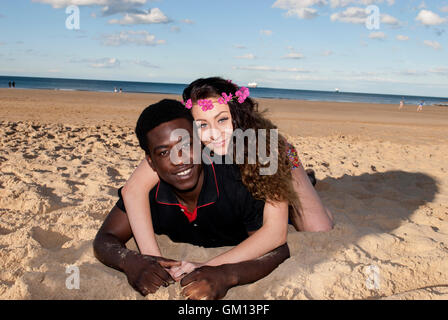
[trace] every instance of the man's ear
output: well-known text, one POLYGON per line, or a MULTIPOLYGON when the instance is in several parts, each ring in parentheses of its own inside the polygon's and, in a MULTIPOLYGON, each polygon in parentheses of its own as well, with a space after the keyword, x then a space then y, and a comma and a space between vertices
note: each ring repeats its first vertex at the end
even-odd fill
POLYGON ((147 162, 151 168, 152 169, 155 171, 155 168, 152 162, 150 155, 147 154, 146 157, 147 162))

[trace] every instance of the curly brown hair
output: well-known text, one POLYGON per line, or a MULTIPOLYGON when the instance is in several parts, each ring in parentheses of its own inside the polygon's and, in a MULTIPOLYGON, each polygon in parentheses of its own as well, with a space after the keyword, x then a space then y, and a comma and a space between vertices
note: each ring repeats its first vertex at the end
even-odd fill
MULTIPOLYGON (((297 195, 293 188, 291 170, 291 164, 287 154, 288 141, 279 134, 278 147, 271 151, 270 143, 266 143, 267 154, 272 157, 271 152, 278 160, 278 164, 277 171, 271 175, 259 175, 260 169, 266 166, 259 162, 258 147, 258 141, 256 141, 257 145, 257 160, 255 164, 250 164, 248 160, 248 139, 245 139, 244 164, 238 164, 244 184, 255 198, 270 202, 287 201, 292 205, 296 206, 300 205, 297 195)), ((233 129, 240 129, 244 131, 248 129, 266 129, 266 135, 267 141, 270 141, 270 129, 277 129, 277 127, 269 120, 263 116, 263 112, 258 112, 258 103, 253 99, 249 97, 242 103, 232 100, 228 102, 233 122, 233 129)), ((191 99, 193 103, 200 99, 205 99, 215 97, 220 97, 223 92, 230 93, 234 96, 239 87, 229 81, 219 77, 212 77, 208 78, 203 78, 193 81, 183 92, 183 101, 191 99)), ((237 153, 233 151, 233 156, 237 153)))

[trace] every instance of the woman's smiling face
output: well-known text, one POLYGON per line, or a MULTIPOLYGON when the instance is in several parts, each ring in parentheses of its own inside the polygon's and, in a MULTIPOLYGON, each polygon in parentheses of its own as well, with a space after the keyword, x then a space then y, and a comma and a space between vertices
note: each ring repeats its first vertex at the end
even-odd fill
POLYGON ((218 103, 218 98, 207 98, 212 101, 214 106, 211 110, 204 111, 197 103, 193 104, 191 111, 197 125, 199 137, 204 145, 219 155, 226 155, 233 131, 232 118, 228 104, 222 104, 218 103))

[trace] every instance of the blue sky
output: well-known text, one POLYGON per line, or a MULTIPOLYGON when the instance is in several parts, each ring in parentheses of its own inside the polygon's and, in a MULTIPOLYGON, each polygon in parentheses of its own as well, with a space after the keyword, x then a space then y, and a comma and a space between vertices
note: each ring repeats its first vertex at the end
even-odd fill
POLYGON ((5 0, 0 9, 0 75, 12 75, 155 82, 188 83, 199 77, 220 75, 242 85, 254 81, 265 87, 319 90, 333 90, 338 87, 343 91, 441 96, 448 97, 448 0, 415 1, 393 0, 250 0, 243 1, 177 0, 5 0), (66 7, 77 4, 80 14, 80 30, 68 29, 66 7), (378 7, 379 29, 369 29, 364 22, 373 16, 375 11, 365 12, 369 4, 378 7))

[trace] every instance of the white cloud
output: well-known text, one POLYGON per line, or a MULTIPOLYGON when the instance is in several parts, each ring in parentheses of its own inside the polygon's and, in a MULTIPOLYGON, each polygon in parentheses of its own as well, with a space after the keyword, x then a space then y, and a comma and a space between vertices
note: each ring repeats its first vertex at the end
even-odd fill
POLYGON ((352 4, 356 4, 368 6, 369 5, 384 3, 385 2, 390 6, 395 4, 395 0, 330 0, 330 5, 332 8, 341 7, 345 7, 352 4))
POLYGON ((384 32, 372 32, 369 34, 369 38, 372 39, 382 40, 386 39, 387 36, 386 35, 384 32))
MULTIPOLYGON (((343 11, 335 13, 330 16, 330 20, 334 22, 337 21, 346 23, 359 24, 365 24, 370 14, 365 8, 357 7, 348 7, 343 11)), ((388 25, 392 25, 396 26, 400 24, 399 20, 392 16, 387 14, 380 14, 380 22, 388 25)))
POLYGON ((302 19, 311 19, 317 16, 317 9, 311 7, 318 5, 318 6, 322 6, 327 4, 327 0, 277 0, 271 7, 276 8, 282 9, 287 11, 285 16, 296 16, 302 19))
POLYGON ((403 76, 425 76, 427 73, 425 71, 413 70, 407 70, 403 71, 395 72, 395 74, 403 76))
POLYGON ((288 9, 287 16, 291 16, 295 15, 302 19, 310 19, 315 18, 318 14, 317 15, 317 10, 313 8, 296 8, 298 9, 293 9, 289 10, 288 9))
POLYGON ((421 22, 424 25, 439 25, 448 22, 448 19, 440 17, 439 15, 429 10, 421 10, 416 18, 416 20, 421 22))
POLYGON ((91 67, 96 68, 111 68, 118 67, 120 64, 119 60, 115 58, 111 58, 107 59, 104 59, 90 64, 91 67))
POLYGON ((234 48, 239 49, 247 49, 247 47, 243 45, 237 44, 233 45, 234 48))
POLYGON ((247 54, 240 56, 235 57, 238 59, 245 59, 252 60, 256 58, 254 54, 250 53, 248 54, 247 54))
POLYGON ((76 59, 71 59, 70 62, 75 63, 81 63, 88 64, 89 67, 96 68, 115 68, 120 66, 120 62, 118 59, 114 58, 102 58, 98 59, 80 59, 82 60, 76 59))
POLYGON ((445 6, 441 8, 440 11, 443 12, 448 13, 448 6, 445 6))
POLYGON ((260 34, 267 36, 270 36, 274 33, 270 30, 260 30, 260 34))
POLYGON ((396 38, 397 40, 402 41, 408 41, 410 38, 408 36, 402 35, 397 35, 396 38))
POLYGON ((448 75, 448 67, 434 67, 436 68, 432 68, 428 71, 431 73, 441 75, 448 75))
POLYGON ((296 74, 298 75, 293 75, 289 78, 296 81, 326 81, 330 79, 327 77, 318 76, 309 74, 296 74))
POLYGON ((304 58, 304 55, 298 52, 291 52, 287 54, 282 58, 287 59, 300 59, 304 58))
POLYGON ((131 31, 122 31, 118 33, 106 35, 102 35, 102 41, 103 45, 110 46, 117 46, 129 44, 148 46, 153 46, 163 44, 165 44, 166 40, 157 40, 155 35, 152 34, 147 31, 143 30, 139 31, 135 31, 129 30, 131 31))
POLYGON ((184 19, 180 21, 186 24, 192 24, 196 23, 192 20, 188 19, 184 19))
POLYGON ((131 25, 142 24, 153 24, 166 23, 170 22, 167 16, 158 8, 154 8, 147 11, 140 13, 126 13, 122 19, 115 19, 109 20, 109 24, 131 25))
POLYGON ((442 49, 442 47, 440 43, 436 41, 425 40, 424 43, 425 45, 430 47, 436 50, 438 50, 442 49))
POLYGON ((304 69, 298 68, 288 68, 280 67, 260 66, 236 66, 238 67, 233 67, 233 69, 240 70, 259 71, 278 72, 292 72, 305 73, 309 73, 310 71, 304 69))
POLYGON ((425 1, 422 1, 418 7, 416 8, 418 9, 422 9, 427 8, 425 1))
POLYGON ((354 2, 352 1, 354 0, 330 0, 330 6, 333 8, 340 7, 344 7, 349 5, 354 2))
POLYGON ((118 13, 131 12, 137 12, 139 7, 147 3, 147 0, 31 0, 34 2, 42 3, 52 5, 53 8, 63 8, 67 7, 71 5, 82 6, 98 6, 102 7, 101 11, 102 11, 104 15, 110 15, 118 13))
POLYGON ((334 54, 334 52, 330 50, 326 50, 321 54, 324 56, 329 56, 334 54))
POLYGON ((395 2, 395 0, 277 0, 271 7, 286 10, 286 16, 296 16, 301 19, 310 19, 314 18, 318 16, 318 9, 316 8, 324 7, 328 5, 332 8, 340 8, 355 4, 367 6, 368 5, 381 3, 385 2, 392 6, 395 2))
MULTIPOLYGON (((32 2, 35 2, 49 4, 53 6, 55 8, 61 8, 66 7, 71 5, 82 6, 94 6, 92 5, 104 6, 109 5, 115 2, 117 2, 113 0, 32 0, 32 2)), ((125 1, 121 1, 121 2, 137 4, 145 4, 147 0, 123 0, 125 1)))
POLYGON ((367 18, 367 14, 365 9, 364 8, 354 7, 349 7, 344 11, 332 14, 330 17, 331 21, 337 21, 347 23, 361 24, 365 24, 367 18))
POLYGON ((390 25, 399 25, 400 23, 400 21, 394 17, 390 15, 386 14, 381 14, 381 23, 382 23, 390 25))
POLYGON ((145 60, 133 60, 135 61, 131 61, 135 64, 139 66, 141 66, 147 68, 152 68, 157 69, 161 67, 154 65, 151 63, 145 60))

